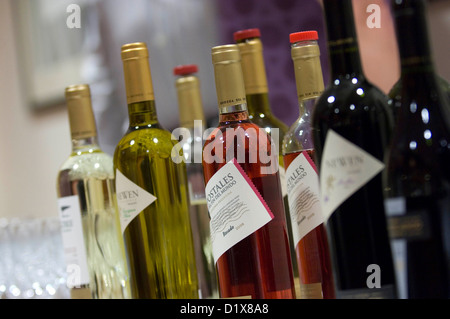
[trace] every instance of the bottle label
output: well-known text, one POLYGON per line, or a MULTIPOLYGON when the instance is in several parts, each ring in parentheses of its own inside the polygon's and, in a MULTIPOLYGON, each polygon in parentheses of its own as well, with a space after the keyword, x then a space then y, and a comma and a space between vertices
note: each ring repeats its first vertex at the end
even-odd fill
POLYGON ((64 252, 64 257, 68 273, 67 284, 69 288, 78 288, 89 283, 89 274, 86 250, 83 233, 81 213, 80 204, 78 196, 74 195, 75 196, 70 196, 59 198, 57 202, 58 206, 64 252))
POLYGON ((317 283, 303 284, 299 284, 298 295, 298 299, 323 299, 322 288, 322 283, 317 283))
POLYGON ((333 212, 346 200, 384 169, 384 163, 380 161, 362 149, 338 134, 333 130, 329 129, 327 134, 321 163, 320 176, 320 184, 322 211, 324 216, 325 223, 333 212))
POLYGON ((408 299, 408 284, 407 251, 407 239, 401 237, 408 237, 412 233, 416 234, 418 229, 416 223, 410 223, 410 219, 402 226, 399 222, 406 214, 406 201, 404 197, 395 197, 384 200, 384 204, 385 212, 386 212, 390 241, 391 245, 392 257, 394 263, 395 279, 397 284, 398 296, 401 299, 408 299), (413 225, 413 227, 407 226, 409 225, 413 225))
POLYGON ((206 195, 208 208, 210 215, 210 228, 214 261, 216 262, 225 252, 236 244, 262 227, 272 220, 274 216, 253 183, 234 158, 216 172, 206 185, 206 195))
POLYGON ((302 152, 294 159, 287 169, 286 173, 287 177, 287 185, 289 208, 294 242, 296 247, 302 238, 319 225, 323 223, 323 216, 321 209, 319 191, 319 181, 315 165, 307 153, 302 152))
POLYGON ((379 288, 363 288, 359 289, 337 290, 336 293, 336 298, 339 299, 396 299, 396 294, 394 285, 386 285, 379 288))
POLYGON ((416 209, 408 211, 406 215, 406 201, 404 197, 398 197, 396 198, 386 199, 384 203, 385 205, 385 210, 388 217, 388 225, 389 235, 391 239, 422 240, 430 239, 432 233, 431 226, 431 222, 428 217, 428 212, 425 210, 416 209))
POLYGON ((157 198, 153 195, 137 185, 125 176, 116 168, 116 192, 122 235, 129 223, 142 211, 155 201, 157 198))

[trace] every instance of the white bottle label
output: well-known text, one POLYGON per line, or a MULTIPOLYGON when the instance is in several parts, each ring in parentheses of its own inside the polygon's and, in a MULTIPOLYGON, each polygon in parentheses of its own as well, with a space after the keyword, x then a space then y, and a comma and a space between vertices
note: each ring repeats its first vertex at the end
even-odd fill
POLYGON ((310 157, 305 152, 301 152, 291 163, 286 171, 289 208, 291 220, 293 238, 296 247, 302 238, 319 225, 323 223, 323 215, 321 210, 319 190, 319 179, 317 174, 315 165, 310 157))
POLYGON ((87 259, 86 248, 83 235, 81 212, 79 199, 77 195, 70 196, 59 198, 57 202, 59 210, 59 214, 64 252, 64 257, 68 273, 67 284, 68 288, 78 288, 82 285, 89 285, 89 273, 87 259))
POLYGON ((384 164, 380 161, 362 149, 330 129, 327 134, 321 163, 320 176, 320 186, 322 210, 324 215, 324 221, 326 222, 333 212, 346 200, 375 176, 383 170, 384 164))
POLYGON ((121 230, 122 235, 129 223, 142 211, 155 201, 157 198, 130 180, 117 169, 116 170, 116 188, 117 204, 118 204, 121 230))
POLYGON ((208 207, 210 215, 210 228, 214 261, 216 262, 225 252, 236 244, 262 227, 272 220, 274 216, 254 185, 250 179, 239 165, 236 160, 232 160, 220 169, 209 181, 206 186, 206 194, 208 207))

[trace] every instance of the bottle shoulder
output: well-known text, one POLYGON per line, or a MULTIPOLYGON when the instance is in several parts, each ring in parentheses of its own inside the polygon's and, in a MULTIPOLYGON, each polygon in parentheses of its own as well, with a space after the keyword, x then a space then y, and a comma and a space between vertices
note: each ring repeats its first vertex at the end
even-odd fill
POLYGON ((312 133, 310 122, 305 120, 304 118, 298 118, 291 126, 284 136, 282 143, 282 151, 283 155, 300 151, 313 148, 312 142, 313 138, 311 133, 312 133))
POLYGON ((253 123, 264 129, 269 130, 273 128, 278 128, 280 133, 280 134, 284 135, 287 131, 288 130, 288 126, 283 122, 279 119, 272 115, 262 114, 249 114, 249 120, 253 123))
POLYGON ((168 131, 162 128, 156 127, 150 128, 141 128, 133 130, 128 130, 119 142, 115 151, 115 157, 118 152, 143 153, 149 154, 151 156, 158 154, 164 156, 169 156, 173 147, 177 142, 174 136, 168 131))
POLYGON ((396 104, 398 105, 396 125, 393 132, 392 143, 396 147, 391 149, 391 156, 399 156, 405 164, 418 161, 416 165, 420 164, 425 164, 433 166, 433 157, 450 152, 450 132, 449 117, 450 105, 445 103, 446 99, 437 95, 431 94, 428 97, 424 96, 406 96, 400 97, 396 104))
POLYGON ((99 179, 109 179, 114 177, 113 168, 113 160, 111 156, 101 151, 95 151, 93 152, 74 152, 69 157, 60 167, 59 174, 64 171, 68 173, 70 180, 76 180, 92 178, 99 179))
POLYGON ((219 126, 213 129, 209 135, 207 139, 208 140, 218 135, 225 135, 227 131, 230 132, 236 132, 239 130, 246 132, 247 131, 252 133, 253 131, 257 133, 260 131, 266 131, 261 127, 255 123, 249 120, 244 120, 246 121, 237 121, 233 122, 219 123, 219 126))
POLYGON ((404 80, 399 83, 392 102, 395 106, 396 117, 399 121, 397 131, 404 130, 409 126, 414 126, 415 130, 407 130, 403 132, 398 132, 398 134, 405 135, 409 135, 417 133, 423 134, 423 130, 428 129, 433 129, 437 133, 448 136, 450 129, 450 100, 444 89, 441 82, 439 82, 437 77, 432 76, 430 77, 418 77, 414 80, 404 80))
POLYGON ((352 116, 359 117, 363 114, 370 113, 375 113, 387 116, 391 119, 392 115, 388 96, 382 92, 379 88, 375 86, 366 80, 352 79, 338 79, 328 86, 317 100, 313 116, 314 122, 325 117, 326 118, 346 117, 351 118, 352 116))
POLYGON ((448 165, 450 158, 450 146, 449 141, 437 140, 429 144, 416 141, 414 138, 410 139, 405 138, 400 140, 396 139, 388 154, 386 168, 385 172, 383 177, 386 191, 391 194, 401 194, 415 197, 422 196, 426 196, 433 193, 438 193, 445 188, 447 192, 450 192, 450 169, 448 165))
POLYGON ((370 154, 381 161, 384 159, 386 150, 389 145, 392 135, 394 124, 393 112, 389 105, 389 98, 377 88, 365 80, 359 81, 348 79, 330 85, 318 99, 312 117, 314 141, 314 148, 320 158, 329 130, 331 129, 342 137, 370 154))
POLYGON ((209 134, 204 144, 204 148, 213 148, 222 147, 226 148, 233 143, 234 147, 238 149, 257 149, 266 148, 270 149, 272 141, 278 146, 277 142, 270 138, 270 137, 266 130, 249 121, 243 121, 227 125, 223 125, 216 128, 209 134))

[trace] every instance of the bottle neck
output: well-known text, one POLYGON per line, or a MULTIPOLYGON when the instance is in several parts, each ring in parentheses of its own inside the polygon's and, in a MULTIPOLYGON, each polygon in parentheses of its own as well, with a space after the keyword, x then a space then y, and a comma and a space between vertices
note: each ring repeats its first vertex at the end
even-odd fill
POLYGON ((175 85, 177 90, 177 94, 179 110, 179 118, 181 127, 190 128, 188 129, 194 128, 194 121, 197 120, 204 122, 205 120, 203 109, 202 101, 200 91, 200 85, 199 80, 196 76, 192 75, 189 75, 180 77, 176 80, 175 85))
POLYGON ((324 92, 324 86, 323 77, 320 59, 320 50, 317 41, 303 41, 301 42, 293 43, 291 47, 291 54, 294 65, 295 77, 296 81, 298 98, 300 110, 299 115, 302 117, 311 113, 312 113, 315 100, 324 92))
POLYGON ((238 47, 234 45, 227 45, 224 46, 213 48, 213 60, 215 80, 219 109, 219 122, 239 121, 248 119, 248 115, 245 86, 238 47))
POLYGON ((312 99, 307 99, 299 101, 299 117, 302 118, 306 118, 310 119, 313 113, 314 108, 317 98, 310 98, 312 99))
POLYGON ((236 105, 231 107, 227 107, 227 110, 224 110, 224 108, 219 109, 219 121, 220 125, 244 121, 248 121, 249 119, 249 115, 245 104, 240 104, 242 105, 236 105))
POLYGON ((150 127, 158 123, 150 67, 147 51, 145 49, 144 54, 139 54, 135 53, 131 56, 123 55, 123 64, 125 85, 127 97, 129 120, 129 129, 137 129, 141 127, 150 127))
POLYGON ((268 87, 265 67, 263 53, 263 46, 259 37, 254 37, 237 41, 241 57, 241 63, 246 94, 248 111, 250 115, 263 114, 267 115, 271 114, 270 103, 268 97, 268 87))
POLYGON ((255 94, 247 94, 246 96, 248 113, 252 116, 258 116, 262 114, 262 115, 267 116, 272 114, 270 106, 270 102, 269 100, 268 93, 259 93, 255 94))
POLYGON ((150 127, 158 125, 158 120, 156 111, 155 100, 151 100, 147 101, 132 103, 128 105, 129 127, 136 129, 144 127, 150 127))
POLYGON ((400 57, 401 61, 401 67, 402 75, 410 75, 428 73, 434 73, 434 69, 431 49, 429 41, 426 14, 426 6, 424 1, 420 0, 414 1, 405 1, 403 5, 395 5, 393 11, 400 57))
POLYGON ((97 130, 90 95, 90 88, 86 85, 79 85, 66 89, 66 101, 69 119, 70 132, 72 143, 72 152, 83 152, 84 149, 98 148, 97 135, 97 130))
POLYGON ((330 60, 332 79, 346 77, 350 78, 355 77, 362 77, 363 73, 360 56, 354 19, 352 4, 351 0, 324 0, 324 10, 325 14, 328 38, 328 48, 330 60))
POLYGON ((97 136, 90 136, 92 137, 87 137, 75 139, 73 137, 72 142, 72 152, 75 153, 81 153, 97 151, 99 150, 99 147, 98 140, 97 136))

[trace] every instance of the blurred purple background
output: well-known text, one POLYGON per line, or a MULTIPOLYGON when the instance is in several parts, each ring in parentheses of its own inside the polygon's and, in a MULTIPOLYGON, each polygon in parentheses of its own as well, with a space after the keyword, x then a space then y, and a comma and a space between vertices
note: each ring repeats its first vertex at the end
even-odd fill
POLYGON ((223 44, 234 43, 233 33, 239 30, 251 28, 259 28, 261 32, 261 39, 263 43, 264 53, 269 90, 269 97, 273 113, 288 125, 292 124, 298 116, 299 111, 293 65, 290 54, 289 33, 311 30, 316 30, 319 34, 319 44, 321 51, 321 59, 325 85, 329 79, 328 58, 326 48, 326 31, 320 4, 315 0, 228 0, 217 0, 219 35, 223 44))

